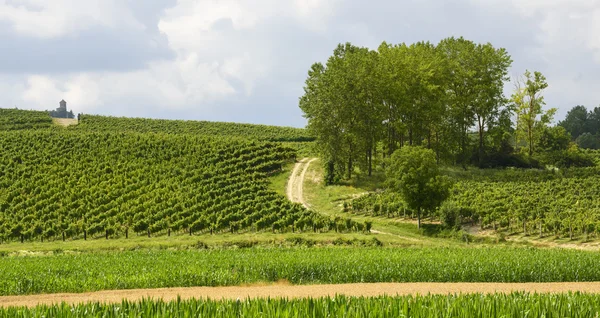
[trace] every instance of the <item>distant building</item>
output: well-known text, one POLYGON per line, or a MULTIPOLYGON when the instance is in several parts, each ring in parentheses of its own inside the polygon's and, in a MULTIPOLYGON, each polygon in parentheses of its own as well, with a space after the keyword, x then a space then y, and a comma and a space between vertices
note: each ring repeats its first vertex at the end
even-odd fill
POLYGON ((58 118, 71 118, 71 119, 75 117, 72 111, 67 111, 67 105, 66 101, 62 100, 59 103, 59 107, 55 110, 49 112, 51 116, 51 117, 58 118))

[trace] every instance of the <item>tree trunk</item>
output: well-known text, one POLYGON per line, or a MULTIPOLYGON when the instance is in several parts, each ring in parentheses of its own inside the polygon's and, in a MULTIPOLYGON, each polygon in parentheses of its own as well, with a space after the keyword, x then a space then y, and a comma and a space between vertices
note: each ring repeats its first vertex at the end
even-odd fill
POLYGON ((370 147, 368 151, 368 176, 371 176, 372 174, 372 148, 370 147))
POLYGON ((418 229, 421 229, 421 211, 420 207, 417 211, 418 227, 418 229))
POLYGON ((84 235, 84 240, 87 240, 87 231, 85 230, 83 231, 84 235))
POLYGON ((569 232, 570 230, 569 236, 571 241, 573 238, 573 227, 571 223, 569 226, 569 232))
POLYGON ((432 132, 431 134, 431 129, 429 129, 428 132, 427 141, 428 145, 427 148, 429 149, 433 148, 431 146, 431 138, 432 132))
POLYGON ((62 239, 64 243, 65 240, 65 233, 63 230, 62 235, 62 239))
POLYGON ((128 228, 126 228, 125 231, 125 236, 127 240, 128 238, 128 228))
MULTIPOLYGON (((348 160, 348 179, 351 179, 352 171, 352 158, 351 156, 348 160)), ((350 152, 350 156, 352 155, 350 152)))
POLYGON ((483 138, 484 134, 483 127, 484 123, 478 115, 479 133, 479 154, 478 158, 479 166, 481 167, 483 163, 484 149, 484 140, 483 138))

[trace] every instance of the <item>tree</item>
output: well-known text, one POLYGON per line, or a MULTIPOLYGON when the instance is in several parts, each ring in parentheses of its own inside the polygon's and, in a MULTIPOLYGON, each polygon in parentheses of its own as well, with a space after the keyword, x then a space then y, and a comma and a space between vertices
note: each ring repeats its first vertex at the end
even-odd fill
POLYGON ((577 139, 581 135, 586 132, 591 132, 587 129, 588 127, 588 112, 586 108, 582 105, 578 105, 569 110, 564 120, 558 124, 563 127, 570 133, 573 139, 577 139))
POLYGON ((535 71, 533 74, 527 70, 524 76, 516 80, 516 89, 511 99, 515 106, 517 117, 517 147, 518 145, 519 136, 525 139, 530 157, 533 155, 535 142, 548 124, 552 121, 556 108, 552 108, 544 112, 541 106, 545 105, 544 99, 541 93, 548 85, 544 76, 539 72, 535 71))
POLYGON ((562 151, 568 149, 571 137, 564 127, 560 126, 556 126, 552 127, 544 127, 538 142, 538 146, 540 150, 547 152, 552 151, 562 151))
POLYGON ((418 226, 419 230, 421 226, 421 215, 424 213, 430 213, 440 206, 443 201, 448 197, 450 193, 451 183, 447 177, 441 175, 436 161, 435 154, 432 149, 427 149, 417 146, 405 146, 394 152, 389 160, 389 164, 386 170, 386 181, 390 190, 399 193, 410 208, 417 211, 418 226))
POLYGON ((508 69, 513 61, 504 48, 496 49, 489 43, 482 45, 478 45, 475 52, 477 62, 474 66, 476 70, 476 77, 478 80, 474 89, 475 93, 478 94, 476 102, 472 105, 476 120, 479 140, 478 151, 479 164, 482 165, 484 157, 485 147, 484 143, 485 139, 484 133, 487 125, 488 130, 496 118, 501 115, 501 107, 505 101, 503 93, 504 83, 507 79, 508 69))
POLYGON ((585 149, 600 149, 600 135, 592 135, 591 133, 587 132, 582 134, 575 140, 577 144, 580 148, 585 149))

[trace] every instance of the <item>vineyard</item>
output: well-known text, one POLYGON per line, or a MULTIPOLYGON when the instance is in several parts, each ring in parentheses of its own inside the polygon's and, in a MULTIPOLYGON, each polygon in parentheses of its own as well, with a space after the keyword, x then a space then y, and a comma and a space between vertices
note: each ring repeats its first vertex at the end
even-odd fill
POLYGON ((153 133, 182 134, 243 137, 243 138, 276 142, 304 142, 313 141, 314 137, 310 136, 306 129, 263 125, 220 122, 198 121, 172 120, 137 118, 111 117, 92 115, 81 115, 79 124, 75 129, 82 130, 93 131, 153 133))
POLYGON ((88 132, 81 130, 59 129, 55 130, 33 130, 14 132, 0 132, 0 210, 0 240, 86 239, 90 237, 128 237, 129 232, 146 235, 169 235, 173 232, 190 234, 256 231, 327 231, 334 228, 339 231, 362 230, 361 224, 329 220, 288 201, 282 196, 267 189, 267 174, 280 170, 283 163, 295 157, 294 151, 279 144, 257 142, 229 137, 225 138, 189 135, 88 132))
POLYGON ((6 109, 0 108, 0 131, 18 130, 29 129, 47 128, 52 126, 52 119, 48 113, 43 111, 29 111, 14 109, 6 109))
POLYGON ((573 293, 565 294, 543 294, 513 293, 507 294, 426 295, 406 296, 353 297, 339 296, 318 298, 288 299, 200 300, 196 299, 167 301, 145 299, 137 302, 127 301, 115 304, 91 303, 72 305, 65 304, 41 305, 31 308, 16 308, 0 309, 0 316, 19 317, 597 317, 600 310, 600 295, 573 293))
MULTIPOLYGON (((560 171, 539 171, 535 170, 525 171, 494 171, 454 173, 455 183, 450 200, 450 206, 457 210, 456 214, 464 221, 481 221, 482 228, 491 228, 495 230, 504 230, 511 233, 520 232, 526 235, 547 235, 575 237, 580 236, 586 238, 600 236, 600 171, 596 168, 573 168, 560 171)), ((406 207, 399 195, 387 192, 369 194, 354 200, 350 204, 346 203, 346 210, 356 213, 390 217, 412 217, 412 211, 406 207)))

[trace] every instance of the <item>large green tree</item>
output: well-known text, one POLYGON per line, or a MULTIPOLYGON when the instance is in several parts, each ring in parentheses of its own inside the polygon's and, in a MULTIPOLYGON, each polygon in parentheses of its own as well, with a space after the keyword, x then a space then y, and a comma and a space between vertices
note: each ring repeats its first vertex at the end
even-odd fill
POLYGON ((395 151, 389 160, 389 164, 386 170, 386 182, 390 190, 397 192, 401 195, 409 207, 417 212, 418 228, 421 228, 421 215, 434 212, 450 194, 451 181, 445 176, 441 175, 436 161, 435 154, 432 150, 417 146, 405 146, 395 151))
POLYGON ((516 139, 518 148, 520 138, 524 139, 527 145, 527 151, 530 158, 535 150, 535 145, 545 128, 552 120, 557 108, 551 108, 547 110, 542 109, 545 104, 542 92, 548 86, 545 76, 541 73, 536 71, 532 73, 527 70, 523 76, 517 79, 515 91, 511 99, 515 106, 517 117, 516 139))

